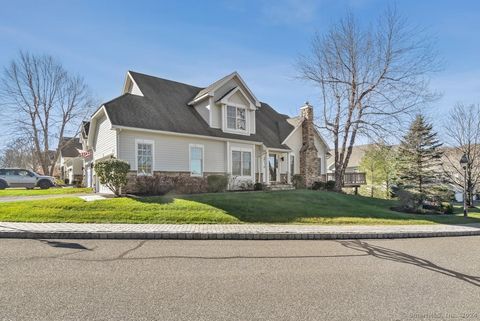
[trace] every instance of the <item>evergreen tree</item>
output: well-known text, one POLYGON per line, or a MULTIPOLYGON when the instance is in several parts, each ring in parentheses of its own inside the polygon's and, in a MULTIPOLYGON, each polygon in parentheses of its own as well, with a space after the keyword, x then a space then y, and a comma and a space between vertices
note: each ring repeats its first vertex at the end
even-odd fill
POLYGON ((403 139, 399 147, 399 154, 398 175, 401 183, 405 189, 410 190, 424 194, 430 194, 435 183, 439 181, 441 173, 441 162, 442 152, 440 148, 442 145, 437 138, 437 133, 433 131, 432 125, 428 123, 422 115, 417 115, 403 139))

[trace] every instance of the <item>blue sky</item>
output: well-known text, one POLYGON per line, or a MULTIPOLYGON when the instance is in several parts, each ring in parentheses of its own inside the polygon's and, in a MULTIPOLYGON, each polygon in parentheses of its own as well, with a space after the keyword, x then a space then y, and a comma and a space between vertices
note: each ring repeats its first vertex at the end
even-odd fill
MULTIPOLYGON (((294 64, 299 54, 308 52, 310 39, 315 31, 323 32, 349 10, 366 22, 373 21, 389 2, 385 0, 347 0, 205 1, 95 1, 81 0, 47 1, 43 0, 27 1, 0 0, 0 67, 5 67, 20 49, 38 53, 47 53, 56 56, 70 70, 82 75, 100 100, 107 101, 119 95, 128 69, 203 87, 234 70, 239 72, 258 98, 269 103, 280 111, 292 115, 297 114, 299 106, 307 100, 319 106, 318 92, 309 85, 296 79, 294 64)), ((425 26, 438 38, 438 47, 446 67, 432 79, 432 88, 443 93, 443 97, 428 113, 436 122, 455 102, 480 103, 480 1, 455 1, 416 1, 405 0, 396 2, 398 10, 413 23, 425 26)))

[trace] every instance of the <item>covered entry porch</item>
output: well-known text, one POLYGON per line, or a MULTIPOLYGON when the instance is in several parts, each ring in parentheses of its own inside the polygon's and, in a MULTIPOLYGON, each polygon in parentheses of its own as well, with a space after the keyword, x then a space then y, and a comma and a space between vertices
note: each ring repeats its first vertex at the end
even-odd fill
POLYGON ((292 181, 292 177, 295 172, 295 158, 293 152, 290 150, 286 150, 266 148, 256 155, 260 155, 257 159, 257 174, 256 181, 264 184, 268 186, 277 185, 291 185, 292 181))

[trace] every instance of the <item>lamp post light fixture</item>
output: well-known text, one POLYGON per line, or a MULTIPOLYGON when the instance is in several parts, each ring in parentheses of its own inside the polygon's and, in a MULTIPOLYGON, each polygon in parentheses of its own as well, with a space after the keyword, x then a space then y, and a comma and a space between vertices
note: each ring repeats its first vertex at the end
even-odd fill
POLYGON ((462 158, 460 160, 460 164, 464 170, 464 180, 463 207, 463 211, 464 217, 467 217, 468 216, 467 207, 467 172, 468 158, 466 154, 463 154, 462 158))

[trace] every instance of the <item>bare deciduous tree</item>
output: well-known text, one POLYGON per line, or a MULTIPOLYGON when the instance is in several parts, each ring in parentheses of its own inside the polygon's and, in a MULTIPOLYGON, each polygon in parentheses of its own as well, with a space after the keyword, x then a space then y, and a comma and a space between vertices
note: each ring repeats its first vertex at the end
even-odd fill
POLYGON ((50 56, 44 55, 35 55, 28 53, 20 52, 19 57, 13 60, 5 70, 0 83, 0 102, 4 116, 8 118, 13 130, 25 137, 30 137, 35 149, 35 154, 41 169, 44 174, 52 175, 61 149, 65 143, 63 138, 68 131, 76 130, 81 119, 88 114, 92 106, 92 100, 84 80, 78 76, 73 76, 66 71, 60 63, 50 56), (51 149, 56 149, 55 157, 51 157, 51 149))
POLYGON ((480 105, 472 105, 456 104, 449 114, 448 121, 445 125, 445 139, 450 146, 445 150, 444 157, 443 168, 445 175, 451 183, 463 189, 465 188, 465 180, 466 178, 467 204, 473 207, 473 195, 480 181, 480 105), (465 171, 462 167, 459 162, 463 154, 467 156, 468 162, 465 171))
POLYGON ((359 136, 365 136, 373 140, 384 137, 393 128, 403 128, 404 116, 435 97, 428 89, 428 74, 439 69, 439 64, 430 38, 421 30, 409 26, 394 9, 388 9, 381 17, 376 25, 365 28, 350 14, 323 35, 318 34, 314 37, 310 55, 300 57, 298 64, 300 77, 313 83, 320 89, 323 102, 323 113, 320 128, 327 131, 333 140, 334 148, 336 190, 341 190, 345 171, 352 152, 352 148, 359 136))
POLYGON ((31 141, 28 137, 18 137, 13 140, 6 145, 2 152, 0 156, 0 166, 10 168, 16 167, 29 169, 33 170, 37 169, 39 165, 36 161, 35 152, 33 145, 31 141))

